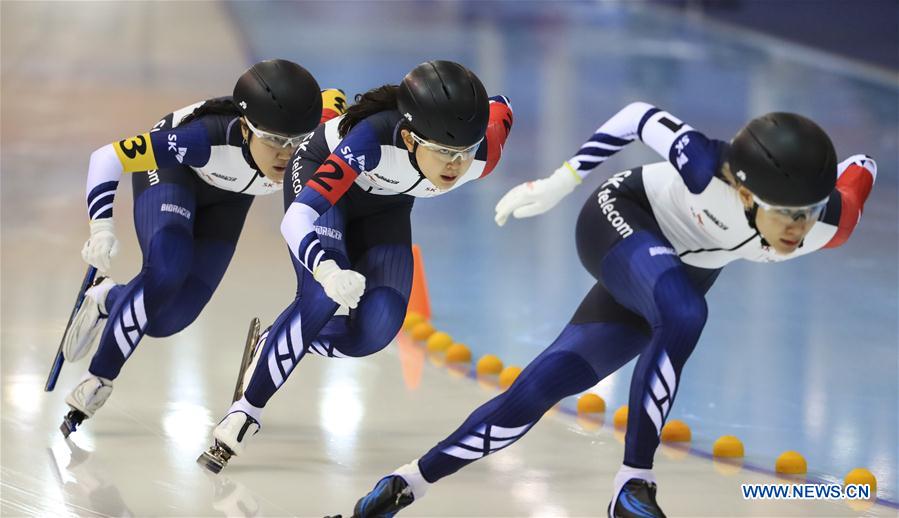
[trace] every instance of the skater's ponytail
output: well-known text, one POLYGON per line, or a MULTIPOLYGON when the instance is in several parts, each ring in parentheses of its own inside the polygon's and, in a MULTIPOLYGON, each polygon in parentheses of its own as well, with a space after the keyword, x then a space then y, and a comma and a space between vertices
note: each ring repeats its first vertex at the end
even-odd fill
POLYGON ((241 113, 230 97, 222 97, 209 100, 200 105, 192 112, 181 119, 178 125, 184 125, 201 117, 207 115, 221 115, 240 116, 241 113))
POLYGON ((338 128, 340 138, 344 138, 348 132, 360 121, 372 115, 383 111, 394 110, 397 108, 397 95, 398 85, 393 85, 387 84, 370 90, 363 94, 357 94, 355 97, 355 104, 349 106, 346 113, 340 122, 338 128))

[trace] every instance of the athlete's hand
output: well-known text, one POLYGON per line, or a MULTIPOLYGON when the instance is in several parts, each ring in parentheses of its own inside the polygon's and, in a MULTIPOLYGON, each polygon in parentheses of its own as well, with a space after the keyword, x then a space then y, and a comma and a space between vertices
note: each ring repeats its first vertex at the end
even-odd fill
POLYGON ((110 268, 111 259, 117 255, 118 249, 118 242, 115 236, 113 220, 109 218, 90 221, 90 236, 83 246, 81 254, 84 261, 93 266, 102 272, 108 272, 110 268))
POLYGON ((546 212, 556 205, 560 200, 573 191, 576 186, 582 181, 571 166, 566 162, 552 174, 546 178, 521 184, 515 187, 505 194, 497 204, 495 209, 496 213, 495 220, 498 226, 504 226, 510 214, 516 218, 522 218, 531 217, 546 212))
POLYGON ((313 273, 313 277, 321 284, 327 296, 340 305, 356 308, 365 288, 365 277, 357 272, 350 270, 341 269, 334 260, 323 260, 313 273))

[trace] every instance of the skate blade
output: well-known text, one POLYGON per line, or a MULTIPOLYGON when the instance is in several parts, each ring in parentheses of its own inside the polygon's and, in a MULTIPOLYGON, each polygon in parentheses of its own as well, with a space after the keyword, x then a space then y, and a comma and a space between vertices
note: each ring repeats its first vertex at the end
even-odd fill
POLYGON ((213 447, 204 452, 198 457, 196 462, 211 473, 216 474, 220 473, 227 463, 227 460, 218 454, 215 447, 213 447))
POLYGON ((71 433, 75 431, 75 429, 68 421, 64 419, 63 423, 61 424, 59 428, 64 438, 68 438, 71 433))
POLYGON ((77 410, 72 410, 64 416, 63 422, 59 428, 64 438, 68 438, 72 432, 76 431, 77 427, 86 419, 86 415, 77 410))

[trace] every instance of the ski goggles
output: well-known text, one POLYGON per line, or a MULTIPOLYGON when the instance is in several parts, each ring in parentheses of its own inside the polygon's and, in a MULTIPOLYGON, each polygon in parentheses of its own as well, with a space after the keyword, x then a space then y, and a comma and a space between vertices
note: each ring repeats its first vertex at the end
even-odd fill
POLYGON ((275 133, 268 132, 255 127, 248 118, 244 117, 244 120, 252 133, 264 143, 272 147, 279 148, 295 148, 305 139, 309 136, 312 132, 302 134, 294 136, 287 136, 275 133))
POLYGON ((431 151, 441 162, 450 163, 458 159, 463 162, 473 159, 483 139, 483 137, 474 144, 463 149, 449 147, 427 141, 417 136, 414 132, 410 132, 412 139, 420 146, 431 151))
POLYGON ((806 221, 817 221, 824 212, 829 201, 829 196, 817 203, 805 206, 779 206, 766 203, 753 194, 753 201, 775 219, 785 224, 788 224, 803 219, 806 221))

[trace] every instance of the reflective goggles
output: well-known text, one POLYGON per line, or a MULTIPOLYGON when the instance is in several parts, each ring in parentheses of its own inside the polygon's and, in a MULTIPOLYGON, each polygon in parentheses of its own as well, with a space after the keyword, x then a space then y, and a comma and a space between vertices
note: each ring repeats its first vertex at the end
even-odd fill
POLYGON ((410 132, 412 139, 419 145, 432 152, 441 162, 449 163, 458 159, 463 162, 470 160, 474 157, 483 139, 483 137, 474 144, 468 147, 461 149, 443 146, 435 143, 429 142, 421 138, 414 133, 410 132))
POLYGON ((244 120, 252 133, 264 143, 272 147, 279 148, 295 148, 313 132, 293 136, 287 136, 275 133, 268 132, 255 127, 248 118, 244 117, 244 120))
POLYGON ((794 207, 795 206, 779 206, 766 203, 753 194, 753 199, 756 204, 767 212, 776 219, 787 224, 804 219, 807 221, 817 221, 824 212, 829 201, 829 196, 821 201, 811 205, 794 207))

